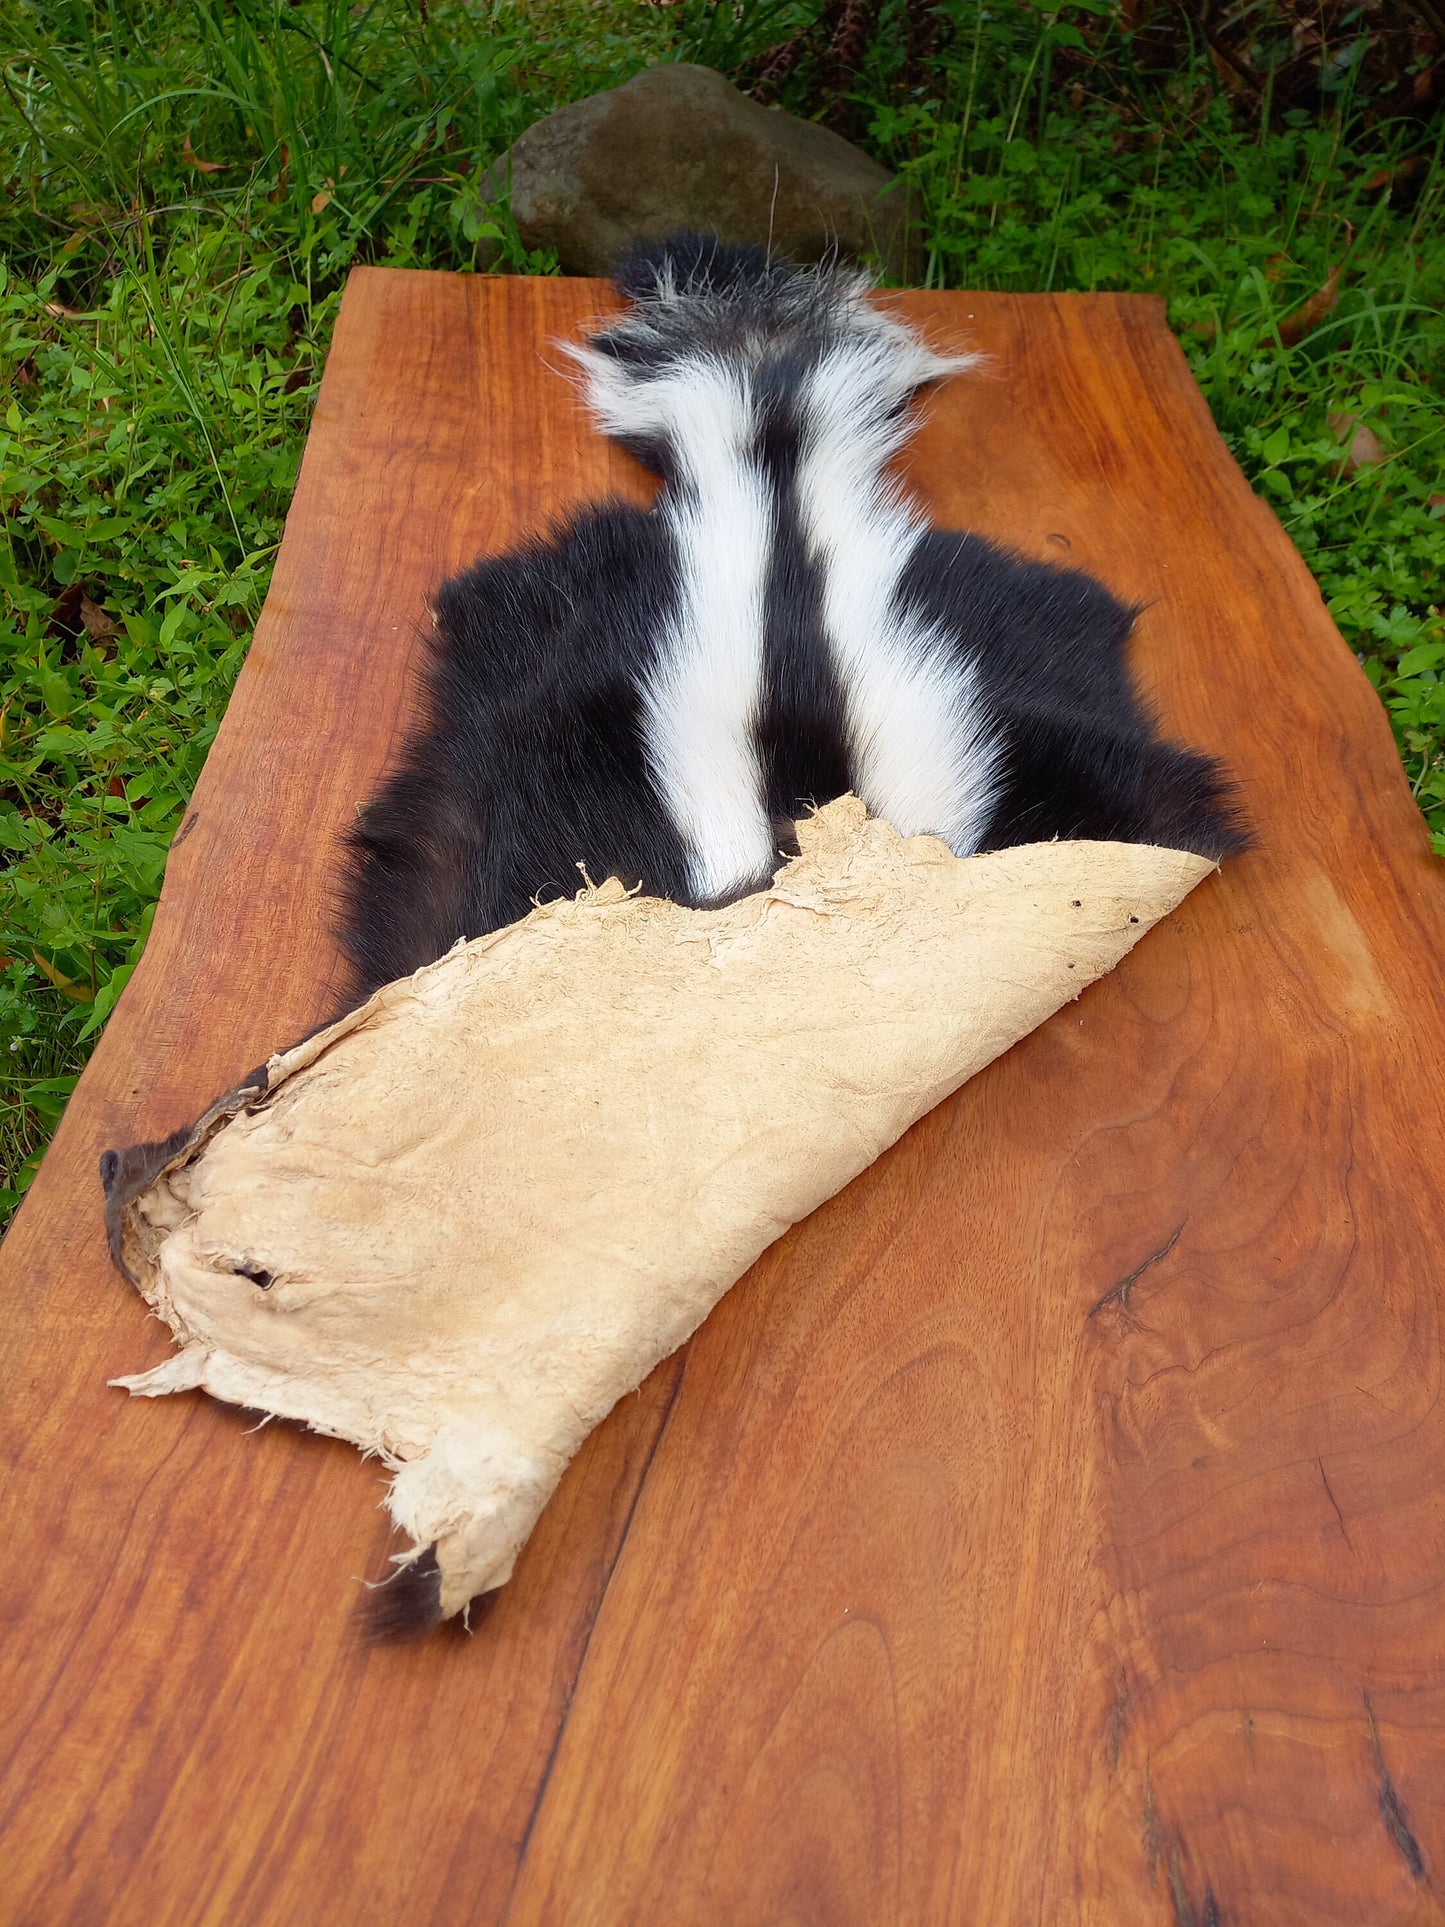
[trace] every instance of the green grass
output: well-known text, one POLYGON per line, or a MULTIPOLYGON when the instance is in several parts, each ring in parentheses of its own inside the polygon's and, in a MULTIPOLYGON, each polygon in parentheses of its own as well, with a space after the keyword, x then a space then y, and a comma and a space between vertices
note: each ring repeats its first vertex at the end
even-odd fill
MULTIPOLYGON (((0 890, 0 1220, 21 1195, 75 1076, 143 947, 168 845, 219 719, 261 606, 344 278, 355 261, 546 272, 477 189, 486 167, 534 116, 662 58, 688 57, 755 74, 766 48, 817 18, 819 7, 776 0, 654 8, 633 4, 241 0, 187 6, 1 0, 0 407, 0 890)), ((941 51, 908 57, 908 22, 923 10, 886 0, 841 99, 814 42, 778 89, 794 112, 826 112, 912 181, 935 285, 1016 288, 1141 288, 1162 292, 1220 428, 1315 570, 1337 621, 1382 693, 1416 794, 1445 852, 1445 633, 1438 607, 1444 546, 1445 261, 1439 136, 1367 98, 1349 39, 1331 53, 1325 97, 1312 111, 1238 99, 1200 51, 1153 72, 1104 0, 1050 14, 953 4, 941 51), (1347 477, 1331 415, 1368 423, 1387 459, 1347 477), (1298 339, 1290 320, 1327 284, 1337 298, 1298 339)))

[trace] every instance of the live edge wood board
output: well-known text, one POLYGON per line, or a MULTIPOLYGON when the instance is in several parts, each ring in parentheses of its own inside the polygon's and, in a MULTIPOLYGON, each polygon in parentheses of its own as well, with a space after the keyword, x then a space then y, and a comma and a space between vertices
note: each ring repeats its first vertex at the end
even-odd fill
POLYGON ((167 1132, 325 1012, 340 980, 329 924, 335 844, 405 730, 427 594, 451 570, 605 491, 642 498, 643 476, 587 427, 549 349, 607 303, 599 284, 362 271, 350 282, 265 617, 173 851, 153 935, 3 1252, 0 1918, 7 1922, 550 1922, 1407 1923, 1445 1914, 1445 1048, 1445 869, 1431 858, 1378 705, 1283 532, 1234 467, 1152 300, 909 294, 902 312, 993 361, 932 398, 907 471, 935 517, 1092 570, 1142 605, 1137 662, 1170 727, 1233 764, 1260 838, 1101 982, 929 1117, 847 1191, 773 1248, 695 1337, 595 1433, 479 1630, 396 1651, 360 1645, 350 1611, 391 1550, 376 1468, 348 1448, 193 1399, 129 1402, 106 1378, 159 1360, 170 1340, 107 1265, 95 1163, 104 1146, 167 1132))

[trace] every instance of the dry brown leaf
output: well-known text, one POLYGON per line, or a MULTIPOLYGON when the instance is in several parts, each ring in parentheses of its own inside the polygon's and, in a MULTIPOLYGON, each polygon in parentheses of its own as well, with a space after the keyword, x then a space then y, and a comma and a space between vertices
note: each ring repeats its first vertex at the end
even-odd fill
POLYGON ((1279 328, 1280 339, 1287 346, 1292 346, 1321 323, 1333 310, 1337 304, 1341 268, 1337 265, 1330 273, 1325 282, 1296 310, 1282 321, 1279 328))
POLYGON ((88 637, 93 641, 101 641, 114 637, 118 632, 118 624, 101 606, 82 593, 79 606, 80 621, 88 637))
POLYGON ((324 190, 317 193, 313 198, 310 205, 312 214, 319 214, 331 203, 332 195, 324 190))
POLYGON ((34 962, 46 977, 61 993, 72 1001, 83 1003, 91 1001, 91 994, 88 989, 79 987, 32 948, 30 953, 34 962))
POLYGON ((1343 412, 1333 412, 1327 415, 1327 424, 1345 448, 1339 470, 1348 477, 1363 469, 1380 465, 1388 459, 1385 449, 1371 428, 1354 416, 1343 412))
POLYGON ((183 139, 182 155, 185 162, 199 171, 208 174, 224 170, 232 164, 212 161, 198 157, 193 150, 189 133, 183 139))

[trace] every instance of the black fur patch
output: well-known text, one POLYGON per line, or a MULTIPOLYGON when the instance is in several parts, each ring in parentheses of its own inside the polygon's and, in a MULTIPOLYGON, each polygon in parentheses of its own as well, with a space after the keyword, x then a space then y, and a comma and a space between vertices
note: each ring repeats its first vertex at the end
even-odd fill
POLYGON ((770 489, 775 531, 765 596, 763 642, 765 694, 756 734, 765 774, 767 807, 773 816, 794 819, 849 788, 849 758, 843 692, 832 661, 821 618, 823 592, 819 567, 807 553, 799 520, 796 484, 805 430, 795 401, 803 366, 791 355, 760 371, 756 387, 762 424, 755 456, 770 489))
POLYGON ((428 1547, 418 1558, 366 1592, 359 1603, 358 1616, 363 1637, 370 1644, 400 1644, 425 1637, 442 1623, 441 1578, 434 1547, 428 1547))
POLYGON ((1125 652, 1137 614, 1085 573, 1017 558, 976 536, 935 529, 917 546, 899 591, 972 664, 1004 743, 1003 784, 981 846, 987 851, 1055 838, 1127 841, 1183 849, 1217 860, 1240 852, 1250 840, 1227 779, 1217 763, 1166 741, 1135 691, 1125 652))
POLYGON ((547 541, 487 562, 445 585, 436 600, 437 635, 423 691, 427 722, 409 744, 401 767, 366 810, 351 840, 351 866, 343 935, 361 996, 438 958, 453 944, 524 917, 534 900, 575 895, 582 865, 595 883, 615 874, 660 896, 682 896, 686 889, 685 854, 658 798, 643 748, 640 688, 677 595, 676 560, 668 533, 655 517, 626 505, 606 505, 577 516, 547 541))

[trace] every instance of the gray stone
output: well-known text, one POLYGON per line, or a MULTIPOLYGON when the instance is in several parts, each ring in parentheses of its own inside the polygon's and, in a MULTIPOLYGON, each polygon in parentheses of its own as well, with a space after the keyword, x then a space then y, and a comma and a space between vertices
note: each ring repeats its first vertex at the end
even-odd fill
POLYGON ((906 196, 893 175, 851 144, 823 127, 760 106, 711 69, 676 63, 644 70, 623 86, 568 105, 534 124, 491 171, 483 195, 499 199, 510 187, 512 214, 526 247, 554 249, 565 272, 604 276, 624 245, 686 228, 713 234, 728 242, 770 244, 778 254, 812 262, 837 249, 847 256, 877 256, 896 278, 909 278, 906 196))

